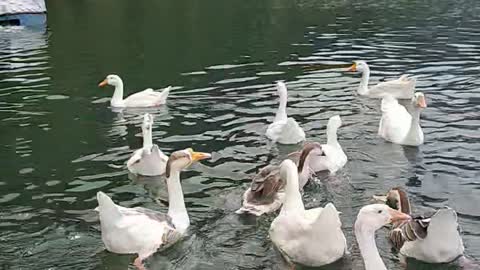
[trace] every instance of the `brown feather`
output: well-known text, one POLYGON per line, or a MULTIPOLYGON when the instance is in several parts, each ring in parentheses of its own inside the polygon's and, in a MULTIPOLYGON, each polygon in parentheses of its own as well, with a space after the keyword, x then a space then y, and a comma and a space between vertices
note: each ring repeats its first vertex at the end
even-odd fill
MULTIPOLYGON (((429 219, 427 219, 420 217, 407 222, 405 222, 394 224, 392 231, 390 233, 390 239, 394 246, 399 250, 403 246, 404 242, 409 241, 414 241, 418 239, 424 239, 427 235, 427 231, 429 223, 429 219)), ((398 210, 404 213, 411 215, 411 208, 408 196, 404 190, 403 191, 400 187, 396 187, 391 189, 387 195, 387 205, 394 209, 398 210)))
POLYGON ((395 190, 398 192, 400 199, 399 197, 400 203, 400 209, 396 209, 404 213, 409 214, 411 214, 411 209, 409 199, 407 194, 404 190, 399 187, 396 187, 391 190, 395 190))
POLYGON ((279 173, 279 167, 275 165, 268 165, 260 170, 255 176, 252 180, 250 191, 251 191, 249 200, 250 199, 258 202, 263 201, 271 202, 274 198, 276 193, 283 187, 285 183, 281 179, 279 173))
POLYGON ((300 172, 302 171, 305 164, 306 159, 311 151, 316 148, 320 148, 321 150, 321 146, 319 143, 313 142, 309 142, 305 144, 301 152, 298 165, 298 172, 300 172))
POLYGON ((171 163, 172 163, 176 160, 180 158, 187 157, 187 154, 182 150, 178 151, 176 151, 171 154, 168 160, 166 165, 166 169, 165 174, 166 178, 168 178, 170 177, 171 169, 171 163))

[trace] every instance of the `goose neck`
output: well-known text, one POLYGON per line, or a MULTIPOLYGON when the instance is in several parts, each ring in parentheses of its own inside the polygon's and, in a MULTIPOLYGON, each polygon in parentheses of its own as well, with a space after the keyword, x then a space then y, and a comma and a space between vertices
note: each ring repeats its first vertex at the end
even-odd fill
POLYGON ((407 140, 412 141, 418 142, 422 140, 421 138, 423 133, 421 129, 420 122, 420 117, 421 109, 415 106, 415 107, 412 113, 412 118, 410 127, 409 131, 407 135, 407 140))
POLYGON ((168 215, 172 218, 172 220, 176 227, 180 230, 184 230, 188 227, 190 222, 189 219, 184 200, 183 192, 180 181, 180 172, 172 170, 168 179, 167 178, 167 183, 169 203, 168 215))
POLYGON ((361 81, 358 90, 358 92, 360 95, 364 95, 368 94, 369 91, 368 86, 370 75, 370 70, 367 65, 364 70, 363 69, 361 81))
POLYGON ((285 201, 281 211, 283 214, 287 213, 298 212, 298 210, 304 210, 304 207, 302 199, 299 188, 299 181, 298 177, 299 177, 297 169, 294 165, 287 171, 286 178, 285 197, 285 201))
POLYGON ((279 105, 278 109, 276 113, 275 120, 273 121, 277 122, 282 121, 286 121, 287 119, 287 114, 286 110, 287 104, 287 94, 285 93, 281 93, 279 96, 279 105))
POLYGON ((359 247, 361 255, 363 258, 366 270, 387 270, 387 269, 379 253, 375 240, 375 230, 370 228, 366 228, 362 222, 357 221, 355 224, 355 234, 359 247))
POLYGON ((152 132, 152 128, 151 126, 148 128, 144 128, 143 131, 143 148, 146 149, 151 149, 152 145, 153 147, 152 132))
POLYGON ((337 132, 338 128, 334 127, 327 127, 327 143, 328 145, 337 146, 338 144, 337 136, 337 132))
POLYGON ((112 97, 111 102, 112 105, 121 103, 123 100, 123 94, 124 90, 123 81, 121 80, 117 80, 119 81, 116 81, 114 86, 115 88, 114 93, 112 97))

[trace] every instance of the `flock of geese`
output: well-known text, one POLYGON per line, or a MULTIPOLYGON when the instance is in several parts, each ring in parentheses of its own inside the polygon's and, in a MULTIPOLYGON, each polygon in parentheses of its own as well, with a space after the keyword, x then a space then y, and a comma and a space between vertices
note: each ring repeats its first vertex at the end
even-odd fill
MULTIPOLYGON (((253 178, 249 188, 244 193, 241 208, 235 213, 259 216, 280 210, 270 227, 269 235, 272 242, 293 269, 296 264, 315 267, 330 264, 346 255, 348 247, 339 213, 333 204, 329 203, 323 208, 305 209, 302 199, 302 188, 318 171, 326 171, 333 175, 347 163, 347 158, 337 138, 337 132, 342 124, 340 116, 336 115, 330 118, 327 125, 327 140, 325 144, 314 142, 304 142, 302 150, 290 154, 281 164, 270 164, 260 170, 253 178)), ((211 157, 208 153, 196 152, 190 148, 173 152, 168 158, 152 140, 153 116, 147 113, 144 117, 142 126, 143 138, 143 147, 135 151, 126 164, 131 173, 147 176, 163 175, 167 186, 169 207, 167 214, 140 207, 128 208, 115 204, 109 196, 100 191, 97 196, 102 239, 107 250, 122 254, 139 254, 133 264, 139 269, 146 269, 142 261, 159 250, 165 249, 182 238, 190 224, 189 216, 185 204, 180 179, 181 171, 193 163, 211 157)), ((387 270, 376 246, 375 231, 389 224, 391 243, 402 255, 430 263, 447 263, 463 256, 464 248, 458 229, 457 213, 451 208, 440 209, 430 217, 411 217, 411 206, 406 193, 401 188, 393 188, 384 196, 376 196, 377 203, 364 206, 359 212, 354 225, 354 231, 366 270, 387 270)), ((420 123, 420 113, 426 106, 425 94, 415 91, 415 79, 404 75, 395 80, 385 81, 370 88, 369 83, 370 69, 365 61, 357 61, 348 70, 362 72, 358 94, 372 98, 381 98, 381 115, 378 134, 386 140, 397 144, 417 146, 423 143, 424 137, 420 123), (398 102, 399 98, 412 100, 409 110, 398 102)), ((287 89, 284 83, 278 82, 276 86, 279 99, 279 106, 273 121, 267 128, 266 136, 274 142, 282 144, 297 144, 305 140, 306 134, 294 118, 287 116, 287 89)), ((98 86, 110 85, 116 87, 111 102, 111 107, 145 107, 158 106, 166 103, 170 87, 160 92, 148 89, 123 98, 123 81, 116 75, 109 75, 98 86)))

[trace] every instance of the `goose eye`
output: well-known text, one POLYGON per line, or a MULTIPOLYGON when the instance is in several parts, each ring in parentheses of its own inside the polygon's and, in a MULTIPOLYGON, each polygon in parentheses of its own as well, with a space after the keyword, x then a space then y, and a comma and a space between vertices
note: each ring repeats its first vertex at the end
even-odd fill
POLYGON ((378 212, 380 215, 383 211, 384 210, 378 210, 378 212))

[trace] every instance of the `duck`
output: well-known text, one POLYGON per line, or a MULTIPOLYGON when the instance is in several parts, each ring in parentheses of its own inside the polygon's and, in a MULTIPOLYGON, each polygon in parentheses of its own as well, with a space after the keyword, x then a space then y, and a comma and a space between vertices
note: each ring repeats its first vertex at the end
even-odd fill
POLYGON ((122 108, 131 107, 135 108, 144 107, 155 107, 161 105, 166 104, 167 98, 171 89, 170 85, 161 92, 155 91, 151 88, 138 92, 129 96, 124 99, 123 96, 124 92, 123 83, 122 79, 117 75, 112 74, 107 76, 104 80, 99 83, 98 87, 103 87, 107 85, 111 85, 115 87, 114 93, 110 101, 111 106, 115 108, 122 108))
POLYGON ((331 175, 335 175, 337 171, 344 167, 348 160, 348 159, 337 139, 337 131, 339 127, 343 124, 339 115, 334 116, 330 117, 327 126, 327 143, 321 145, 322 150, 324 155, 314 157, 311 163, 312 170, 318 172, 328 170, 331 175))
POLYGON ((378 135, 390 142, 397 144, 411 146, 418 146, 424 143, 424 134, 420 124, 420 115, 422 110, 427 107, 425 95, 421 92, 416 92, 412 100, 413 109, 411 115, 403 105, 401 105, 395 97, 388 95, 382 99, 381 106, 382 115, 379 124, 378 135))
POLYGON ((387 270, 387 269, 379 253, 375 240, 375 232, 386 225, 398 222, 404 222, 412 219, 409 215, 393 209, 384 204, 370 204, 361 208, 357 216, 354 226, 354 233, 364 262, 365 270, 387 270))
MULTIPOLYGON (((459 231, 457 214, 453 209, 446 207, 436 211, 434 214, 428 217, 416 217, 406 222, 394 223, 390 232, 389 238, 393 245, 400 253, 406 257, 414 258, 420 261, 431 263, 449 263, 462 256, 464 252, 464 245, 459 231)), ((401 187, 393 187, 384 198, 387 206, 411 216, 411 205, 407 194, 401 187)))
MULTIPOLYGON (((270 164, 260 169, 258 173, 253 178, 249 187, 243 195, 242 207, 235 212, 238 214, 249 214, 259 216, 277 211, 283 203, 285 196, 285 181, 280 176, 280 165, 270 164)), ((302 190, 305 185, 314 173, 310 166, 312 158, 318 156, 318 157, 323 156, 322 146, 318 143, 306 143, 301 151, 297 156, 297 152, 291 153, 288 158, 297 161, 297 171, 299 175, 299 190, 302 190)))
POLYGON ((280 164, 280 177, 285 180, 285 200, 279 214, 272 222, 269 231, 269 235, 274 245, 280 252, 287 262, 294 268, 294 264, 299 264, 304 266, 317 267, 333 263, 343 257, 347 249, 346 239, 341 227, 342 225, 338 212, 333 204, 329 203, 323 208, 314 208, 306 210, 303 203, 299 185, 299 177, 296 164, 291 160, 287 159, 280 164))
POLYGON ((392 96, 398 99, 410 99, 413 97, 414 91, 416 84, 416 79, 414 78, 408 77, 408 75, 403 75, 397 79, 388 81, 382 82, 374 86, 369 88, 368 86, 370 75, 370 69, 368 65, 365 61, 355 61, 348 71, 353 72, 357 71, 362 72, 362 78, 359 86, 357 91, 359 95, 368 97, 373 98, 383 98, 387 94, 392 96))
POLYGON ((268 127, 266 132, 266 136, 271 140, 278 143, 283 144, 296 144, 302 141, 304 141, 306 136, 304 131, 296 121, 293 117, 288 117, 286 112, 288 95, 287 90, 285 83, 281 82, 277 82, 276 87, 279 98, 279 106, 275 116, 274 120, 268 127))
POLYGON ((169 208, 167 213, 160 212, 141 207, 129 208, 115 204, 109 196, 100 191, 97 194, 98 207, 96 209, 99 213, 102 240, 107 250, 114 253, 125 254, 138 254, 133 264, 139 269, 144 269, 143 260, 147 258, 158 250, 162 250, 167 248, 182 238, 190 224, 189 218, 185 204, 184 197, 180 181, 180 172, 194 162, 206 159, 211 157, 209 153, 195 152, 190 148, 181 150, 172 153, 167 163, 166 173, 168 193, 169 208))
POLYGON ((127 162, 127 167, 130 172, 134 174, 146 176, 156 176, 164 174, 168 158, 159 148, 158 145, 152 143, 152 138, 153 116, 147 112, 144 116, 142 125, 143 143, 143 147, 136 150, 127 162))

